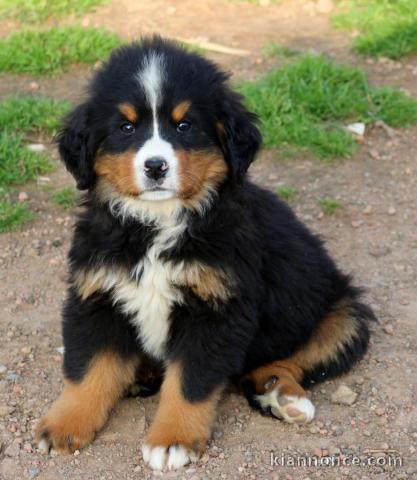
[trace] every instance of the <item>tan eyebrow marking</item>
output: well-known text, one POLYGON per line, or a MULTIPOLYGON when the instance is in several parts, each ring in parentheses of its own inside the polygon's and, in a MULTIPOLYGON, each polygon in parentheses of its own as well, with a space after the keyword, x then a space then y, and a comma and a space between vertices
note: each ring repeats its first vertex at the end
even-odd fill
POLYGON ((175 122, 178 122, 182 120, 189 109, 192 103, 188 100, 180 102, 173 110, 172 113, 172 117, 175 122))
POLYGON ((130 122, 135 123, 138 119, 138 114, 134 106, 128 103, 123 103, 117 106, 119 110, 130 122))

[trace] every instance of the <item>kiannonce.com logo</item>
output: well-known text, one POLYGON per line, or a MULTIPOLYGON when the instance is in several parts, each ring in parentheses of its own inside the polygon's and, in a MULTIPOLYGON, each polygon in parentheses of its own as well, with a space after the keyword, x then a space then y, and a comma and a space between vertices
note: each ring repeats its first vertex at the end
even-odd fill
POLYGON ((385 467, 398 468, 403 466, 403 459, 396 450, 388 451, 380 451, 376 450, 369 454, 362 456, 321 456, 323 457, 315 456, 287 455, 284 454, 278 455, 270 451, 270 465, 274 467, 318 468, 335 467, 385 467))

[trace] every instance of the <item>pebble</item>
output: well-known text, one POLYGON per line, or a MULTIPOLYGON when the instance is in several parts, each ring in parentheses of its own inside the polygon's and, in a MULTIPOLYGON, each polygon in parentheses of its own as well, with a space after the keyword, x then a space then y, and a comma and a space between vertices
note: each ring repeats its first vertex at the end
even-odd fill
POLYGON ((377 416, 381 416, 384 415, 385 411, 386 410, 382 407, 379 407, 375 409, 375 413, 377 416))
POLYGON ((370 215, 373 211, 373 209, 371 205, 367 205, 363 210, 362 213, 366 215, 370 215))
POLYGON ((396 214, 396 210, 392 205, 388 210, 388 215, 392 216, 396 214))
POLYGON ((29 475, 30 478, 34 478, 38 477, 40 473, 40 469, 37 467, 30 467, 28 471, 29 475))
POLYGON ((29 199, 29 195, 26 192, 22 191, 20 193, 19 191, 18 197, 18 201, 21 202, 27 201, 29 199))
POLYGON ((9 406, 1 406, 0 404, 0 417, 1 417, 12 414, 15 410, 15 407, 9 406))
POLYGON ((1 364, 0 365, 0 375, 4 374, 5 372, 6 374, 7 368, 5 365, 1 364))
POLYGON ((336 391, 331 395, 331 399, 332 403, 340 404, 349 406, 353 404, 355 402, 357 398, 357 393, 355 392, 347 386, 345 385, 340 385, 336 391))
POLYGON ((39 90, 40 87, 38 83, 34 81, 33 81, 29 83, 29 86, 30 90, 35 91, 39 90))
POLYGON ((386 333, 390 335, 394 335, 394 329, 392 325, 390 324, 388 324, 384 326, 383 329, 385 332, 386 333))
POLYGON ((365 130, 366 128, 364 123, 354 123, 352 124, 351 124, 346 127, 349 132, 354 134, 360 137, 363 137, 365 133, 365 130))
POLYGON ((42 152, 46 150, 46 148, 44 144, 29 144, 27 147, 28 150, 32 152, 42 152))

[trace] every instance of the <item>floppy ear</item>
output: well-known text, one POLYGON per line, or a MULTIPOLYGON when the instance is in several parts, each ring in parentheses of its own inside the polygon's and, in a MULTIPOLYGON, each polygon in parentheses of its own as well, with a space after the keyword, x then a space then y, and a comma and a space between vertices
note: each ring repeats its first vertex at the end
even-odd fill
POLYGON ((226 161, 228 163, 232 176, 237 182, 241 181, 249 166, 254 160, 262 142, 262 137, 256 125, 258 121, 258 115, 248 111, 243 104, 243 97, 235 92, 227 92, 222 103, 219 126, 221 142, 226 161))
POLYGON ((77 183, 77 188, 81 190, 88 189, 94 185, 95 175, 93 167, 94 159, 97 148, 90 132, 88 105, 82 103, 64 120, 64 124, 57 137, 59 148, 59 153, 67 168, 74 177, 77 183))

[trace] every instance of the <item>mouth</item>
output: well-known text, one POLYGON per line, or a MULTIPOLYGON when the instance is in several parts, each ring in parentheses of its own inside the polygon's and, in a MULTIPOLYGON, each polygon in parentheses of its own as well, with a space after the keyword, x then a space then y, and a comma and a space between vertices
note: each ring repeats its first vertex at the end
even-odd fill
POLYGON ((150 201, 166 200, 174 198, 176 194, 175 190, 156 186, 155 186, 142 191, 140 197, 143 200, 152 200, 150 201))

